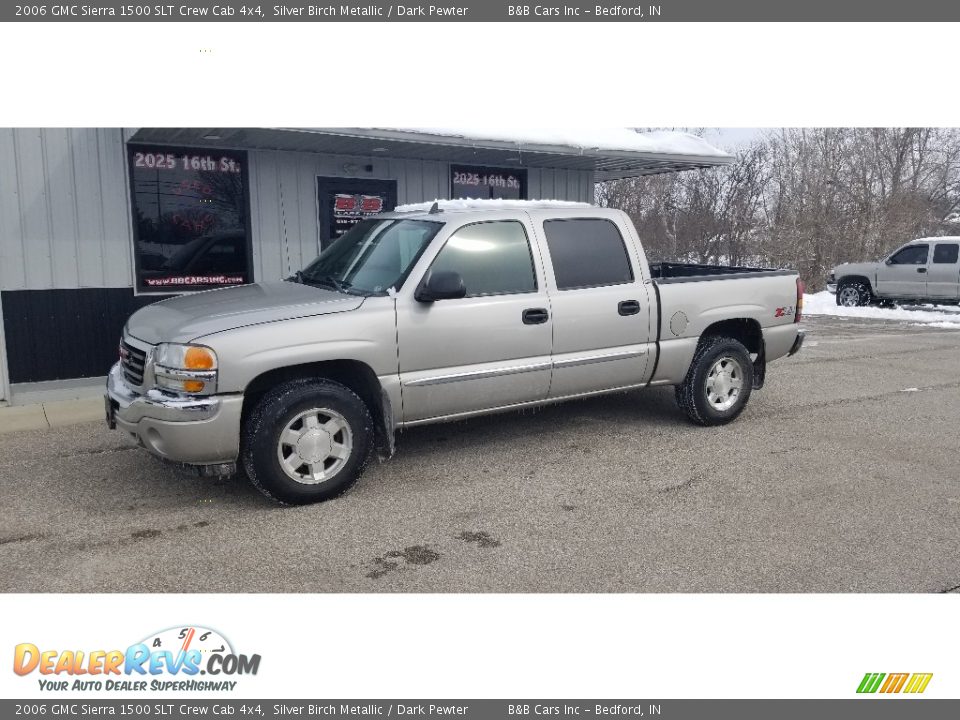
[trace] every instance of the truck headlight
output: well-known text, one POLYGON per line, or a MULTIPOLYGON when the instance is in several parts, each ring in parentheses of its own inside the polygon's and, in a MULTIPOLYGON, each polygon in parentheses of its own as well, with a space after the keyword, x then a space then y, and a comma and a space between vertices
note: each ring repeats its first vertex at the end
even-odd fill
POLYGON ((205 346, 162 343, 154 349, 154 374, 157 387, 183 393, 206 395, 215 394, 217 384, 217 357, 213 350, 205 346))

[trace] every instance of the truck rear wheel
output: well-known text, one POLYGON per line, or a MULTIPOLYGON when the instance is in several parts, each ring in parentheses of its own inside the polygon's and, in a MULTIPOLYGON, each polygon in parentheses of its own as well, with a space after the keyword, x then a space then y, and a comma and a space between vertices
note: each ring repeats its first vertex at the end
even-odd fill
POLYGON ((675 390, 677 404, 694 423, 707 426, 724 424, 733 420, 743 411, 749 399, 753 385, 753 366, 747 348, 737 340, 728 337, 712 336, 701 340, 685 379, 675 390))
POLYGON ((246 474, 254 485, 267 496, 284 504, 306 504, 330 499, 343 493, 357 481, 370 457, 374 435, 371 415, 365 403, 347 387, 329 380, 301 379, 284 383, 265 394, 245 419, 241 445, 241 457, 246 474))

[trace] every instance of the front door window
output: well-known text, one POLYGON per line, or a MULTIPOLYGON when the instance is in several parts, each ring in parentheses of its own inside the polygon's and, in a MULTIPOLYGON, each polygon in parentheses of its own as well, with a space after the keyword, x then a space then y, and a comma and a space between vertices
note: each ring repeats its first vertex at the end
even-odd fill
POLYGON ((927 262, 927 258, 929 250, 928 245, 923 244, 921 245, 913 245, 903 248, 892 256, 890 260, 890 265, 925 265, 927 262))

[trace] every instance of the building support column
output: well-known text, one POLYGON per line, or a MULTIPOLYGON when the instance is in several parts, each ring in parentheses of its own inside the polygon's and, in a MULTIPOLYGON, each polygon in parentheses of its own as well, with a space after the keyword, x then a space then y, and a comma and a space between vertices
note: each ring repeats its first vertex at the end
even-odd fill
POLYGON ((10 386, 7 365, 6 338, 5 340, 2 303, 2 295, 0 295, 0 406, 10 402, 10 386))

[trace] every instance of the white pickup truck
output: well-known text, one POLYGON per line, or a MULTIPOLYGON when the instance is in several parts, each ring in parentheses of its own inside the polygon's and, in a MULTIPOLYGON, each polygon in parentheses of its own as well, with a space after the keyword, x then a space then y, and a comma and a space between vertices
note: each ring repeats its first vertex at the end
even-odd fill
POLYGON ((257 487, 280 502, 297 504, 333 498, 356 481, 375 449, 390 455, 396 429, 605 393, 665 385, 675 386, 678 404, 692 421, 708 426, 729 422, 740 414, 754 389, 762 387, 768 362, 798 352, 805 337, 800 326, 803 285, 795 271, 648 262, 633 225, 623 212, 577 204, 454 201, 405 209, 363 220, 289 280, 198 293, 160 302, 135 312, 124 329, 120 361, 109 374, 106 401, 108 423, 131 433, 149 452, 219 474, 242 468, 257 487))

